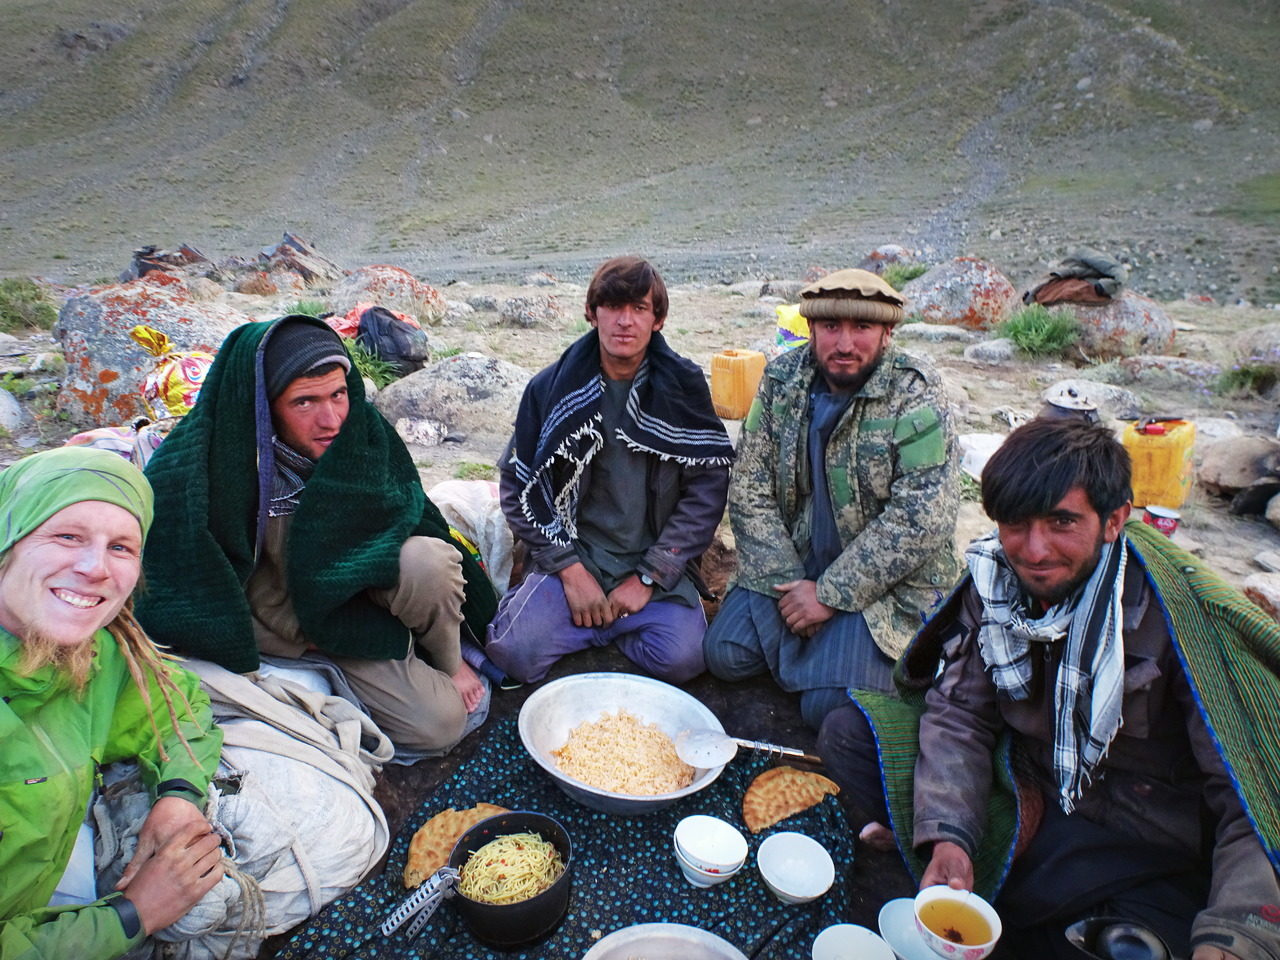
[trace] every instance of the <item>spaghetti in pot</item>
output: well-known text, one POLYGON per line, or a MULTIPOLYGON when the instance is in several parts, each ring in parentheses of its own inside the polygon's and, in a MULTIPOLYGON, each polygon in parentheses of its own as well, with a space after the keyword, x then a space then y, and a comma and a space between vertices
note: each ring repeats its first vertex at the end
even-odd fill
POLYGON ((461 870, 458 891, 470 900, 493 904, 510 904, 530 899, 552 886, 564 871, 563 861, 556 847, 536 833, 526 832, 501 836, 487 843, 472 853, 461 870))
POLYGON ((595 788, 615 793, 650 796, 679 790, 693 781, 695 769, 678 758, 672 739, 654 724, 648 724, 621 708, 616 714, 602 713, 598 720, 584 722, 572 730, 565 745, 551 752, 559 769, 566 774, 595 788))

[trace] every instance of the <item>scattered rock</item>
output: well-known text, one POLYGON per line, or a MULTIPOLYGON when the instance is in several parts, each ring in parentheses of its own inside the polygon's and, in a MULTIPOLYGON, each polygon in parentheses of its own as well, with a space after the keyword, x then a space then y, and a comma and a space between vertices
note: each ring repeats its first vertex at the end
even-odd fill
POLYGON ((447 308, 443 295, 435 288, 419 280, 403 268, 387 265, 372 265, 356 269, 333 290, 330 303, 336 313, 344 314, 361 302, 368 302, 411 315, 425 326, 437 324, 445 315, 447 308))
POLYGON ((531 373, 513 364, 476 353, 464 353, 438 361, 389 385, 380 392, 374 403, 392 424, 406 419, 414 423, 431 423, 443 429, 414 427, 419 434, 438 435, 440 440, 460 436, 475 444, 485 439, 504 444, 510 436, 515 414, 531 373))
POLYGON ((1142 403, 1133 392, 1118 386, 1080 378, 1061 380, 1041 392, 1041 399, 1046 400, 1066 394, 1070 396, 1073 390, 1075 396, 1093 403, 1100 412, 1116 419, 1125 420, 1134 419, 1142 415, 1142 403))
POLYGON ((467 298, 467 302, 474 310, 479 311, 496 312, 499 308, 498 297, 488 294, 477 294, 467 298))
POLYGON ((1246 577, 1242 585, 1244 595, 1274 619, 1280 620, 1280 574, 1274 573, 1255 573, 1246 577))
POLYGON ((448 325, 455 325, 463 322, 467 318, 474 315, 476 311, 472 305, 464 301, 447 300, 446 312, 442 322, 448 325))
POLYGON ((1257 481, 1273 475, 1275 458, 1280 455, 1280 443, 1273 439, 1253 436, 1243 436, 1238 438, 1222 440, 1205 449, 1203 461, 1197 471, 1197 479, 1207 492, 1216 496, 1232 496, 1257 481))
POLYGON ((505 300, 499 309, 500 322, 511 325, 527 328, 533 327, 542 322, 555 323, 561 319, 561 312, 558 300, 554 295, 538 295, 523 297, 515 297, 505 300))
POLYGON ((1007 338, 995 338, 990 340, 972 344, 965 348, 963 355, 965 359, 975 362, 996 365, 1001 365, 1011 362, 1016 355, 1017 349, 1013 341, 1007 338))
POLYGON ((526 286, 546 287, 555 286, 559 283, 558 278, 551 274, 546 272, 537 272, 525 276, 522 280, 522 284, 526 286))
POLYGON ((248 273, 237 281, 234 289, 239 293, 265 297, 275 295, 279 292, 277 287, 266 272, 259 271, 248 273))
POLYGON ((1272 573, 1280 573, 1280 552, 1269 550, 1257 553, 1254 557, 1254 563, 1261 567, 1264 571, 1272 573))
POLYGON ((0 428, 11 434, 16 431, 25 419, 24 410, 15 396, 8 390, 0 389, 0 428))
POLYGON ((266 269, 268 273, 291 272, 300 277, 306 287, 331 284, 342 279, 345 273, 339 266, 321 255, 310 243, 287 231, 279 243, 265 248, 258 253, 259 269, 266 269))
POLYGON ((956 342, 973 343, 981 336, 975 331, 952 325, 923 323, 905 323, 898 326, 893 334, 896 340, 916 340, 928 342, 956 342))
POLYGON ((954 324, 976 330, 989 330, 1005 320, 1017 299, 1017 291, 1007 277, 986 261, 971 257, 960 257, 934 266, 921 276, 907 283, 901 291, 908 301, 907 312, 921 317, 925 322, 939 324, 954 324))
POLYGON ((155 359, 128 336, 129 329, 141 323, 163 331, 180 351, 197 350, 215 353, 229 331, 251 318, 225 304, 198 302, 191 298, 183 279, 157 270, 140 280, 97 288, 68 300, 63 306, 53 332, 66 358, 68 372, 57 400, 57 410, 66 413, 73 423, 94 426, 121 423, 149 412, 140 394, 142 380, 155 366, 155 359))
POLYGON ((1080 347, 1091 357, 1097 359, 1109 359, 1142 354, 1163 354, 1172 347, 1175 334, 1173 322, 1156 302, 1144 296, 1125 290, 1108 304, 1098 305, 1067 303, 1061 305, 1072 310, 1080 322, 1081 334, 1080 347))

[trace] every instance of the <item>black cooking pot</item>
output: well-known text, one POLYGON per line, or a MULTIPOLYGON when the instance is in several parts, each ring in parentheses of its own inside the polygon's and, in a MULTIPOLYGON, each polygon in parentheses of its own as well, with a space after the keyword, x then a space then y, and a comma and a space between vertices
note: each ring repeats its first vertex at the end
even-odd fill
POLYGON ((458 892, 456 899, 458 909, 477 938, 499 947, 517 946, 537 939, 554 928, 566 912, 571 888, 571 844, 568 834, 558 821, 546 815, 530 811, 514 811, 486 818, 466 831, 453 848, 447 865, 460 871, 471 854, 494 839, 505 835, 528 832, 536 833, 556 847, 564 864, 564 872, 548 889, 527 900, 509 904, 492 904, 473 900, 458 892))
POLYGON ((558 924, 566 912, 571 888, 572 847, 566 830, 552 817, 530 811, 514 811, 487 818, 474 825, 462 835, 453 847, 448 863, 429 878, 387 917, 381 927, 384 936, 390 936, 408 922, 407 935, 411 941, 423 928, 443 901, 456 896, 458 910, 476 938, 500 948, 509 948, 523 945, 543 937, 558 924), (491 904, 470 899, 457 890, 460 871, 471 854, 498 837, 525 832, 536 833, 556 847, 565 870, 549 888, 526 900, 508 904, 491 904))

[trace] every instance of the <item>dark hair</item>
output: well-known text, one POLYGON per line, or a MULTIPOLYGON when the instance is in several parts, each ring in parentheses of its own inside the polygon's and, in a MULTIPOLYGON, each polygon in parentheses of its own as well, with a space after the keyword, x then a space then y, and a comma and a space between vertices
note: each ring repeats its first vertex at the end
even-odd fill
POLYGON ((634 303, 643 299, 646 294, 652 294, 653 317, 658 321, 664 320, 668 311, 668 296, 664 281, 654 267, 646 260, 633 256, 623 256, 610 259, 600 266, 593 277, 587 290, 585 316, 589 322, 594 321, 596 309, 601 305, 617 305, 634 303))
POLYGON ((987 463, 981 478, 982 503, 987 515, 998 523, 1010 523, 1048 514, 1076 486, 1082 487, 1092 508, 1103 519, 1132 499, 1130 455, 1108 427, 1079 420, 1036 418, 1013 431, 987 463))

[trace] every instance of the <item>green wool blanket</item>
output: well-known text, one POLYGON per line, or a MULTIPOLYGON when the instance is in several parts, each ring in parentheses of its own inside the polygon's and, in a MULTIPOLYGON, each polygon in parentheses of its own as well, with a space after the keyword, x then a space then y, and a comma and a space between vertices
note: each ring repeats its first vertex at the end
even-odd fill
MULTIPOLYGON (((1144 523, 1131 521, 1125 531, 1160 602, 1177 654, 1236 790, 1273 867, 1280 871, 1280 626, 1202 562, 1144 523)), ((891 824, 908 867, 918 881, 926 865, 913 850, 913 784, 919 725, 925 694, 935 675, 944 627, 951 623, 967 578, 910 645, 894 670, 901 698, 855 690, 849 693, 870 719, 876 738, 891 824)), ((1019 826, 1017 793, 1006 735, 993 759, 993 789, 989 800, 987 834, 975 860, 975 889, 989 899, 997 894, 1011 864, 1019 826)))
MULTIPOLYGON (((136 602, 137 617, 154 640, 241 673, 258 669, 259 658, 244 588, 255 567, 260 534, 260 481, 270 474, 270 413, 261 379, 261 347, 272 322, 242 324, 227 337, 209 371, 197 403, 154 454, 145 471, 155 491, 155 520, 144 553, 144 577, 136 602)), ((398 581, 400 545, 411 535, 426 535, 453 543, 446 520, 425 494, 408 450, 390 425, 365 398, 362 379, 353 366, 347 378, 351 410, 336 440, 318 461, 290 526, 286 575, 292 603, 305 636, 320 649, 339 655, 378 659, 404 658, 411 645, 407 627, 365 594, 369 588, 390 588, 398 581)), ((462 615, 479 639, 496 609, 497 595, 485 571, 466 550, 460 549, 467 590, 462 615)))

